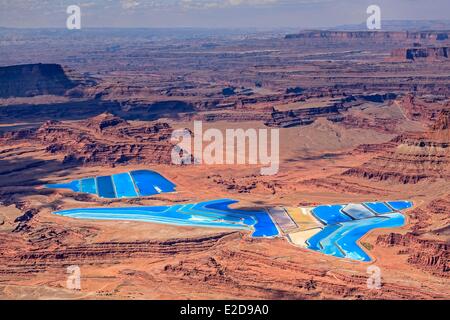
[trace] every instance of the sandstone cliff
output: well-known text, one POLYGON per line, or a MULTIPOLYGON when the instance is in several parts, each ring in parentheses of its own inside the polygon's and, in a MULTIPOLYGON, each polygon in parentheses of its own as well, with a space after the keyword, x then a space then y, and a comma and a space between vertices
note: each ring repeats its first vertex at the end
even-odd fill
POLYGON ((419 31, 415 32, 407 31, 328 31, 313 30, 309 31, 303 31, 296 34, 290 34, 286 35, 285 39, 319 39, 325 41, 339 41, 364 40, 381 41, 385 42, 388 41, 393 42, 397 41, 416 40, 443 41, 448 39, 450 35, 450 31, 419 31))

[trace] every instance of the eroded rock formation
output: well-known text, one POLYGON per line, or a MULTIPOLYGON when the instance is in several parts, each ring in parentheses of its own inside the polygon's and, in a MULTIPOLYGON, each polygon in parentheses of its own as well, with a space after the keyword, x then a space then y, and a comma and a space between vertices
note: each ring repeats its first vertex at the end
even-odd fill
POLYGON ((450 265, 449 266, 450 257, 449 244, 442 241, 440 241, 421 239, 411 233, 404 235, 393 233, 387 235, 378 237, 376 244, 389 247, 395 247, 399 249, 399 254, 404 254, 408 255, 408 263, 425 270, 445 277, 449 277, 450 265))
POLYGON ((172 130, 168 123, 156 122, 143 125, 136 125, 107 113, 92 118, 77 122, 70 122, 48 121, 37 130, 24 130, 6 133, 2 138, 5 143, 13 143, 18 140, 31 140, 44 146, 48 153, 64 154, 64 163, 115 165, 125 163, 140 163, 144 164, 155 163, 172 163, 170 154, 173 146, 170 142, 172 130))
POLYGON ((414 184, 426 179, 450 179, 450 146, 448 122, 450 115, 449 110, 443 110, 440 114, 429 132, 422 134, 407 134, 396 137, 392 142, 396 143, 396 147, 378 156, 361 166, 349 169, 342 174, 370 180, 381 181, 389 180, 405 184, 414 184))
POLYGON ((414 61, 424 59, 431 60, 448 59, 450 54, 450 47, 424 47, 422 48, 403 48, 394 50, 391 55, 393 58, 397 58, 403 60, 409 60, 414 61))

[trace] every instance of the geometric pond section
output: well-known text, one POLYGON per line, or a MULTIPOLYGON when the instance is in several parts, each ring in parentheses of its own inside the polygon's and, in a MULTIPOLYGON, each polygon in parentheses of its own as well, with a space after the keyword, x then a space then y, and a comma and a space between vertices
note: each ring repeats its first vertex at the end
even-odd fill
MULTIPOLYGON (((369 232, 375 229, 400 227, 405 224, 405 217, 399 211, 411 208, 413 203, 406 201, 394 201, 390 202, 370 202, 359 204, 320 206, 311 209, 309 213, 324 225, 323 226, 308 230, 302 231, 309 236, 305 241, 306 248, 326 254, 341 258, 345 258, 362 261, 371 261, 370 257, 358 243, 361 238, 369 232)), ((293 239, 301 239, 301 231, 290 238, 293 239)))
MULTIPOLYGON (((284 236, 291 242, 296 245, 328 255, 365 262, 372 261, 365 249, 359 245, 359 240, 372 230, 380 228, 391 228, 400 227, 405 224, 405 218, 401 211, 411 208, 413 204, 407 201, 369 202, 357 204, 323 205, 310 208, 290 208, 280 207, 263 209, 245 210, 234 209, 229 206, 239 201, 224 199, 188 204, 180 204, 168 206, 158 206, 87 208, 73 209, 54 212, 58 215, 80 219, 137 221, 184 226, 223 228, 252 231, 252 237, 269 237, 284 236)), ((139 172, 128 176, 124 174, 97 178, 96 186, 101 188, 105 187, 104 193, 111 192, 111 185, 120 184, 114 188, 116 193, 125 197, 133 196, 126 186, 133 182, 138 194, 155 192, 148 184, 142 187, 140 178, 149 176, 139 172)), ((80 189, 85 190, 93 188, 92 180, 83 179, 80 183, 72 182, 66 186, 74 190, 80 189)), ((165 190, 171 186, 170 181, 168 185, 160 184, 158 189, 165 190)))
POLYGON ((112 220, 133 221, 137 221, 176 225, 183 226, 190 226, 224 228, 228 228, 242 230, 252 230, 252 237, 273 237, 279 234, 278 230, 268 214, 265 210, 254 210, 248 211, 229 208, 230 205, 238 202, 238 201, 227 199, 223 199, 191 204, 184 204, 168 206, 148 206, 113 208, 83 208, 66 210, 55 212, 55 214, 68 217, 80 219, 112 220))
POLYGON ((367 253, 358 245, 357 241, 370 231, 379 228, 387 228, 400 227, 404 225, 405 220, 403 215, 399 213, 394 213, 372 218, 368 218, 335 224, 325 226, 322 230, 307 240, 308 248, 325 254, 343 258, 348 258, 363 261, 369 261, 371 260, 367 253))
POLYGON ((131 198, 151 196, 157 194, 175 191, 175 185, 157 172, 146 170, 136 170, 134 171, 104 176, 84 178, 67 183, 57 184, 49 184, 45 186, 46 188, 57 189, 69 189, 75 192, 98 195, 99 197, 111 199, 118 198, 131 198))

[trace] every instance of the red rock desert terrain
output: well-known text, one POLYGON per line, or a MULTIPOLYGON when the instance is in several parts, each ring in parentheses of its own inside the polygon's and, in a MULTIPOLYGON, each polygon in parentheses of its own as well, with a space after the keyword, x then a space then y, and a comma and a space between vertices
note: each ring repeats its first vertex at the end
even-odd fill
POLYGON ((450 299, 449 241, 450 237, 450 31, 402 32, 305 31, 289 35, 237 36, 153 40, 137 29, 127 34, 98 34, 95 30, 71 37, 71 51, 65 48, 65 36, 56 32, 36 37, 28 31, 0 29, 2 52, 0 58, 0 298, 5 299, 435 299, 450 299), (370 201, 411 200, 415 206, 405 212, 406 226, 393 229, 375 229, 359 241, 374 261, 361 262, 329 256, 292 245, 286 238, 252 238, 247 231, 167 225, 125 221, 79 220, 52 214, 70 208, 174 205, 228 197, 240 201, 235 207, 244 208, 295 207, 370 201), (171 159, 173 130, 186 128, 192 131, 194 121, 202 121, 205 128, 280 129, 280 167, 277 175, 261 176, 259 165, 173 165, 171 159), (44 188, 44 184, 65 182, 86 177, 118 173, 137 169, 156 170, 177 185, 177 192, 132 199, 105 199, 85 194, 44 188), (82 274, 81 290, 67 289, 67 266, 79 266, 82 274), (379 291, 367 287, 368 265, 381 269, 382 285, 379 291))

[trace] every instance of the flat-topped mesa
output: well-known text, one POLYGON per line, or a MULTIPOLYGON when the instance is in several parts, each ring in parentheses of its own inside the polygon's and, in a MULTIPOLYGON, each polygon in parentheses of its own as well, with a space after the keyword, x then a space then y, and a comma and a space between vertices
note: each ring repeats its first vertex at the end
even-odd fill
POLYGON ((358 41, 365 40, 389 42, 412 40, 411 41, 417 40, 434 42, 439 41, 444 41, 450 39, 450 31, 418 31, 414 32, 406 31, 341 31, 319 30, 311 30, 307 31, 303 31, 295 34, 289 34, 285 36, 285 39, 303 39, 312 40, 317 39, 323 41, 358 41))
POLYGON ((404 48, 396 49, 392 51, 391 56, 394 59, 413 61, 420 60, 428 60, 435 61, 444 60, 448 60, 450 55, 450 47, 416 47, 412 48, 404 48))
POLYGON ((29 97, 43 95, 64 95, 66 91, 76 86, 76 83, 69 79, 60 65, 56 64, 27 64, 23 65, 19 65, 0 67, 0 98, 21 97, 29 97))

